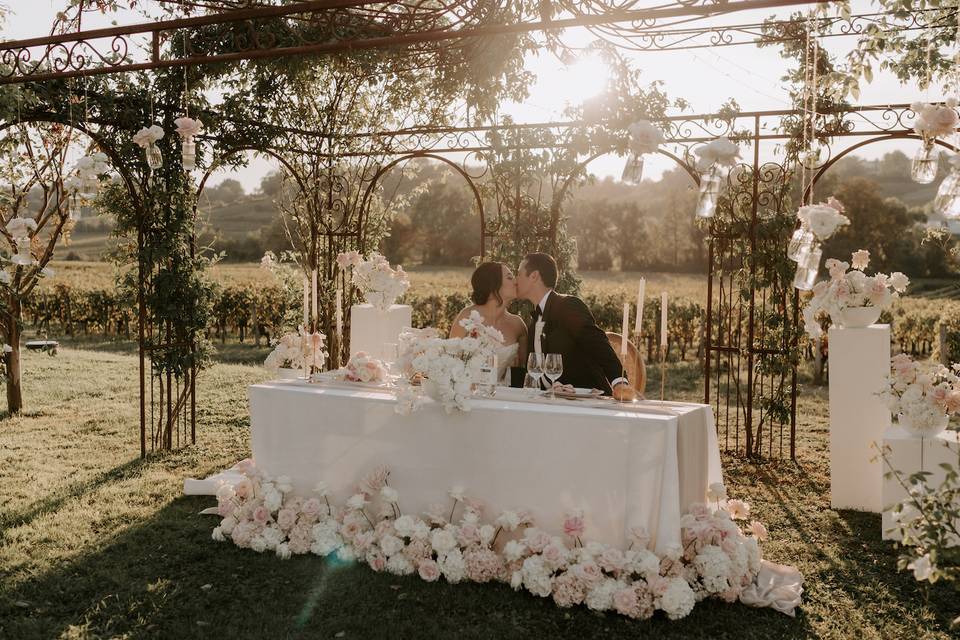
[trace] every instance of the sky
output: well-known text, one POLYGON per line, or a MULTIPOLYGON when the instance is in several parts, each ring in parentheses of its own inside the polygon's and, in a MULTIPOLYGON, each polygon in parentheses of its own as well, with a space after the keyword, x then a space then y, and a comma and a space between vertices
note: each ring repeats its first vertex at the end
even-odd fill
MULTIPOLYGON (((661 80, 669 98, 685 98, 692 106, 690 113, 711 113, 732 97, 747 111, 791 108, 788 91, 782 79, 789 64, 781 58, 777 47, 759 49, 751 45, 681 51, 653 51, 630 54, 630 59, 648 81, 661 80)), ((603 69, 586 63, 567 67, 549 53, 527 58, 526 66, 538 79, 525 103, 504 105, 502 112, 513 117, 516 122, 538 122, 563 119, 560 113, 567 102, 581 100, 602 77, 603 69)), ((65 0, 0 0, 14 12, 2 34, 6 40, 47 35, 56 12, 63 6, 65 0)), ((914 86, 903 86, 892 76, 879 74, 872 83, 862 87, 861 104, 908 103, 925 95, 914 86)), ((255 158, 248 167, 214 174, 209 183, 216 184, 227 178, 238 179, 248 192, 254 190, 265 173, 276 168, 274 162, 255 158)), ((697 24, 726 24, 758 22, 773 15, 785 17, 790 10, 737 12, 697 24)), ((596 159, 589 166, 589 172, 599 177, 619 177, 625 159, 610 155, 596 159)), ((911 155, 917 143, 911 140, 870 145, 857 152, 861 157, 876 158, 897 148, 911 155)), ((111 20, 124 24, 143 21, 142 17, 121 13, 106 17, 93 15, 85 17, 85 28, 109 26, 111 20)), ((655 178, 674 164, 668 159, 658 155, 646 157, 645 177, 655 178)), ((824 38, 823 47, 841 57, 856 41, 851 37, 824 38)), ((587 44, 594 37, 582 30, 567 30, 564 40, 576 45, 587 44)), ((854 13, 877 10, 868 0, 853 0, 854 13)), ((775 160, 776 151, 772 143, 761 148, 761 160, 775 160)), ((930 99, 943 98, 943 93, 931 89, 930 99)))

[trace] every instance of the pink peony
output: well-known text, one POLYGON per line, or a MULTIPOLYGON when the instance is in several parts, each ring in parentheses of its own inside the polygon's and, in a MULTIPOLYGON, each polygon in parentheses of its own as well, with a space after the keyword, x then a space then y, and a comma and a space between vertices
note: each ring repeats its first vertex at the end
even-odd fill
POLYGON ((545 547, 542 553, 544 560, 551 568, 558 569, 566 561, 567 555, 566 549, 560 544, 552 543, 545 547))
POLYGON ((375 540, 375 534, 371 531, 365 531, 357 534, 353 539, 353 546, 357 552, 365 553, 371 546, 375 540))
POLYGON ((347 540, 352 542, 361 531, 360 525, 357 523, 352 521, 344 523, 341 529, 341 535, 347 540))
POLYGON ((861 271, 862 271, 868 267, 870 256, 869 251, 861 249, 853 253, 851 263, 852 268, 861 271))
POLYGON ((944 106, 937 109, 934 116, 933 123, 936 127, 938 131, 945 132, 951 131, 957 127, 958 117, 954 109, 944 106))
POLYGON ((432 554, 432 548, 428 542, 423 540, 414 539, 404 548, 404 554, 416 565, 423 561, 430 559, 432 554))
POLYGON ((438 580, 440 576, 440 569, 438 565, 434 560, 426 559, 421 562, 418 567, 418 573, 423 580, 430 582, 438 580))
POLYGON ((948 393, 945 402, 945 409, 948 413, 953 414, 960 413, 960 390, 955 390, 948 393))
POLYGON ((534 535, 525 537, 525 543, 530 550, 534 553, 540 553, 553 541, 550 535, 543 531, 537 531, 534 535))
POLYGON ((582 536, 584 532, 585 525, 582 513, 579 511, 569 512, 563 523, 564 534, 574 538, 582 536))
POLYGON ((600 567, 592 561, 586 561, 574 566, 577 577, 586 585, 591 586, 602 578, 602 573, 600 567))
POLYGON ((561 574, 552 580, 552 595, 556 604, 561 607, 570 607, 582 603, 585 595, 585 588, 583 584, 573 573, 568 571, 561 574))
POLYGON ((639 617, 639 602, 636 591, 633 587, 628 587, 618 590, 614 595, 613 602, 615 610, 621 614, 633 618, 639 617))
POLYGON ((309 552, 313 541, 311 528, 298 526, 290 531, 288 547, 292 554, 305 554, 309 552))

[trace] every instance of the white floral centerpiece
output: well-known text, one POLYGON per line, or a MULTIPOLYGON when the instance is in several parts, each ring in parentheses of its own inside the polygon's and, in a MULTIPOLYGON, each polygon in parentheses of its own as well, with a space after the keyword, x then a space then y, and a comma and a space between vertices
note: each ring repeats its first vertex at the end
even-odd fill
POLYGON ((531 513, 523 509, 504 511, 497 516, 484 518, 482 502, 467 495, 464 487, 452 487, 448 493, 453 505, 437 504, 421 516, 403 512, 401 492, 388 484, 390 472, 386 466, 377 467, 359 482, 353 496, 336 504, 326 483, 319 483, 310 497, 295 495, 290 478, 266 476, 248 461, 238 464, 244 478, 233 485, 223 485, 217 493, 217 513, 222 519, 211 535, 215 541, 231 540, 238 547, 276 554, 281 560, 308 553, 367 564, 372 570, 397 575, 416 575, 430 583, 444 578, 449 584, 501 582, 544 598, 563 608, 583 605, 597 612, 611 611, 633 619, 649 619, 660 609, 671 621, 686 617, 699 601, 710 598, 756 606, 772 606, 791 616, 800 602, 802 577, 794 569, 791 583, 780 585, 773 603, 765 593, 771 585, 760 579, 764 566, 760 545, 767 537, 766 527, 754 520, 744 531, 737 521, 749 518, 749 504, 731 499, 723 509, 695 503, 682 521, 682 544, 675 544, 659 555, 647 549, 650 537, 642 527, 630 528, 628 549, 582 540, 588 521, 583 512, 570 512, 563 523, 563 536, 536 527, 531 513))
POLYGON ((834 259, 828 259, 826 263, 831 279, 814 285, 813 294, 803 313, 806 332, 813 338, 821 337, 822 331, 817 316, 822 311, 828 312, 835 324, 846 327, 867 326, 876 321, 882 311, 889 309, 909 285, 909 279, 903 273, 895 272, 890 275, 879 273, 869 277, 864 272, 869 263, 869 251, 860 250, 852 254, 852 264, 834 259))
POLYGON ((363 294, 366 301, 381 310, 388 310, 395 301, 408 290, 410 285, 409 278, 400 265, 393 270, 384 256, 376 252, 371 253, 368 259, 364 260, 362 256, 355 251, 338 254, 337 263, 343 268, 352 267, 352 282, 363 294))
MULTIPOLYGON (((500 331, 483 323, 481 315, 474 310, 469 317, 459 323, 466 331, 465 337, 444 339, 433 335, 412 337, 402 334, 400 339, 401 366, 409 362, 404 372, 422 376, 422 385, 426 393, 442 404, 445 411, 450 413, 454 410, 469 411, 472 384, 478 380, 482 368, 503 344, 503 337, 500 331)), ((407 413, 417 407, 408 394, 398 396, 398 413, 407 413)))
POLYGON ((288 333, 279 338, 275 343, 275 348, 266 358, 264 364, 267 368, 277 371, 283 369, 304 370, 318 370, 322 368, 326 360, 327 353, 325 349, 325 335, 319 332, 311 334, 304 332, 302 328, 299 333, 288 333))
MULTIPOLYGON (((910 433, 919 437, 933 437, 945 429, 951 416, 960 414, 960 379, 955 372, 940 364, 933 368, 923 368, 907 354, 898 354, 891 359, 891 372, 887 384, 879 394, 892 413, 897 415, 899 425, 910 433)), ((954 365, 956 370, 960 365, 954 365)))
POLYGON ((380 360, 369 356, 366 352, 360 351, 353 355, 342 369, 338 370, 337 375, 350 382, 373 383, 382 383, 387 381, 388 377, 388 371, 386 365, 380 360))

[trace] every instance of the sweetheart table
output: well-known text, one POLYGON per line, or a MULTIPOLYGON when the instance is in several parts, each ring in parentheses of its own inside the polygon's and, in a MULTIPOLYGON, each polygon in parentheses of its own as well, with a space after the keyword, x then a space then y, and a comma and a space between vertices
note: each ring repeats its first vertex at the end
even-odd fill
POLYGON ((450 508, 449 490, 456 485, 464 486, 466 495, 484 502, 484 520, 494 520, 502 510, 528 508, 538 528, 560 535, 566 511, 581 508, 586 525, 585 538, 626 548, 630 527, 643 526, 651 537, 650 548, 662 554, 669 545, 680 542, 680 519, 689 504, 704 501, 709 484, 722 481, 719 450, 710 406, 697 404, 644 402, 640 405, 587 406, 577 400, 528 401, 519 389, 500 388, 494 398, 474 398, 471 411, 448 414, 430 399, 410 415, 397 415, 395 394, 385 389, 307 384, 302 381, 273 381, 249 387, 253 459, 257 467, 272 476, 290 476, 296 492, 307 495, 323 480, 339 503, 353 494, 364 475, 380 464, 390 467, 389 484, 400 492, 399 507, 405 513, 420 514, 436 503, 450 508))

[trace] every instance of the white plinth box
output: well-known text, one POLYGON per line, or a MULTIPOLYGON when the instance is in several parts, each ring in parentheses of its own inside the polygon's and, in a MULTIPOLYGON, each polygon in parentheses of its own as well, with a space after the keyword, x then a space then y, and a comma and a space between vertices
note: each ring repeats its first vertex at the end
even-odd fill
MULTIPOLYGON (((926 478, 928 487, 937 488, 943 481, 947 472, 938 465, 946 463, 956 467, 960 461, 960 439, 957 432, 946 431, 934 437, 922 439, 909 434, 899 426, 895 425, 887 430, 884 441, 887 459, 891 467, 899 471, 904 482, 909 486, 909 476, 920 471, 926 471, 932 474, 926 478)), ((882 520, 883 539, 899 539, 893 533, 892 510, 893 506, 906 498, 907 494, 896 477, 892 476, 883 479, 882 497, 884 509, 882 520)), ((885 464, 884 471, 890 470, 885 464)))
POLYGON ((383 354, 384 343, 396 344, 403 329, 412 327, 412 307, 408 305, 393 305, 387 310, 380 310, 369 304, 352 305, 351 312, 350 343, 350 353, 354 354, 362 350, 374 358, 389 358, 389 354, 383 354))
POLYGON ((830 328, 829 333, 829 384, 831 504, 834 509, 854 509, 880 513, 883 507, 882 490, 883 467, 874 444, 880 446, 891 421, 890 412, 876 394, 882 389, 890 368, 890 325, 873 325, 865 328, 830 328))

